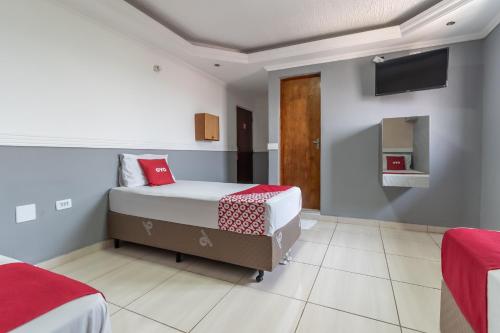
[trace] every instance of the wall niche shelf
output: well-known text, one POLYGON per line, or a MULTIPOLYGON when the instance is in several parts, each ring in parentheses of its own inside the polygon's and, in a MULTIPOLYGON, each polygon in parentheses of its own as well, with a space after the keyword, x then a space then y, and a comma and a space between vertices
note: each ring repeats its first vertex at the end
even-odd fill
POLYGON ((381 183, 383 187, 429 188, 430 184, 430 156, 429 152, 430 138, 430 120, 429 116, 415 116, 417 117, 384 118, 381 123, 380 168, 381 183))

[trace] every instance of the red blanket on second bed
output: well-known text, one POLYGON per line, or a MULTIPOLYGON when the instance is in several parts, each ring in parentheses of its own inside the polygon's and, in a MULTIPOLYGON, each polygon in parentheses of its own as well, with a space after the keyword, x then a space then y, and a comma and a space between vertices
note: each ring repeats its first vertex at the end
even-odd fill
POLYGON ((219 201, 218 210, 219 215, 218 222, 219 229, 229 231, 246 234, 261 235, 265 234, 265 202, 278 194, 291 188, 291 186, 267 185, 258 185, 246 190, 228 195, 224 197, 219 201))
POLYGON ((82 283, 31 265, 23 263, 10 263, 8 264, 0 265, 0 333, 7 332, 33 320, 42 315, 62 305, 84 296, 99 293, 98 291, 82 283))
POLYGON ((450 230, 445 233, 442 244, 442 271, 444 280, 462 313, 476 333, 484 333, 488 332, 487 317, 487 286, 488 272, 491 270, 500 269, 500 232, 485 230, 460 228, 450 230))

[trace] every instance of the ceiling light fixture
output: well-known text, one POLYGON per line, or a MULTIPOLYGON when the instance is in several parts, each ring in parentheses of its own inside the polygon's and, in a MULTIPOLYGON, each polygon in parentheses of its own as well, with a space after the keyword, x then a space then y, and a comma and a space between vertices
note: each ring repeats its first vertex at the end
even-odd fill
POLYGON ((450 21, 446 23, 447 26, 451 26, 455 25, 456 22, 454 21, 450 21))

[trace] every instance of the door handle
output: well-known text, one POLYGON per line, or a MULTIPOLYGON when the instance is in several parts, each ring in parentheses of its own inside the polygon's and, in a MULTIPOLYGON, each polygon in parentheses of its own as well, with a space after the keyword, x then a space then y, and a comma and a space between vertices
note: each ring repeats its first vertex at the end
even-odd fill
POLYGON ((320 138, 317 138, 311 142, 315 145, 316 145, 316 149, 318 149, 319 151, 320 147, 320 138))

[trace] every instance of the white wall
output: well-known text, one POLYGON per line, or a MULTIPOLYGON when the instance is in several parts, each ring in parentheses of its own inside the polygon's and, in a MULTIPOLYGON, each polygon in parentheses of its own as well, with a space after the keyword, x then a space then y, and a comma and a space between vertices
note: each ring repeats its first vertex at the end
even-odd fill
POLYGON ((150 148, 198 150, 235 150, 235 108, 237 104, 252 109, 254 101, 239 94, 232 94, 222 82, 169 56, 100 25, 86 17, 48 1, 17 0, 0 2, 0 115, 0 145, 25 145, 150 148), (197 111, 220 115, 221 142, 195 142, 194 137, 194 115, 197 111), (156 74, 152 69, 157 63, 163 70, 156 74))

